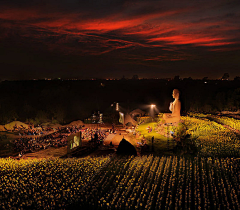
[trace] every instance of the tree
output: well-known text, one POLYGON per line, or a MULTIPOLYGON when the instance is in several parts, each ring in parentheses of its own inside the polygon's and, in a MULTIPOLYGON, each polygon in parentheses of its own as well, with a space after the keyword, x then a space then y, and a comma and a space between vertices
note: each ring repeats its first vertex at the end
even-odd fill
POLYGON ((44 123, 48 121, 49 121, 49 117, 47 113, 45 111, 41 110, 40 109, 37 113, 37 114, 35 118, 35 124, 39 124, 44 123))
POLYGON ((201 80, 205 81, 208 80, 208 77, 205 77, 201 80))
POLYGON ((224 111, 224 110, 226 103, 226 92, 219 92, 216 94, 216 98, 215 103, 217 104, 215 104, 218 109, 218 111, 224 111))
POLYGON ((138 78, 139 80, 138 75, 133 75, 132 80, 138 80, 138 78))
POLYGON ((174 76, 174 80, 177 81, 181 80, 180 79, 180 77, 181 76, 178 75, 174 76))
POLYGON ((234 81, 240 81, 240 76, 236 76, 234 79, 234 81))
POLYGON ((224 74, 221 79, 224 80, 228 80, 229 78, 229 73, 224 73, 224 74))
POLYGON ((64 120, 66 116, 66 113, 63 106, 57 106, 53 112, 53 119, 57 121, 59 123, 64 123, 64 120))

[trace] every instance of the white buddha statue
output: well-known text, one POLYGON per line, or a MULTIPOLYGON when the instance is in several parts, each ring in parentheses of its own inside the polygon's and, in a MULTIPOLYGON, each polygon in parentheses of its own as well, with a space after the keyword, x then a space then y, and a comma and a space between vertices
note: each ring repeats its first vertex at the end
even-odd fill
POLYGON ((178 89, 174 89, 172 95, 175 100, 173 101, 175 102, 171 102, 169 108, 172 113, 171 114, 167 113, 166 112, 163 116, 163 120, 164 118, 165 123, 177 123, 181 120, 180 119, 181 103, 179 99, 179 97, 180 93, 178 89))

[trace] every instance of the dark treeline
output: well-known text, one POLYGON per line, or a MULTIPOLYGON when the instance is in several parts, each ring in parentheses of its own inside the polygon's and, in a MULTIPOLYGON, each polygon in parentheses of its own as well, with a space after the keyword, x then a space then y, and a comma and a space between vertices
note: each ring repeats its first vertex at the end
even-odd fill
POLYGON ((118 102, 122 110, 126 112, 139 108, 149 112, 149 104, 156 104, 159 111, 162 112, 168 111, 169 102, 173 101, 172 96, 172 90, 177 87, 181 92, 182 112, 194 111, 203 112, 214 112, 226 110, 234 111, 240 109, 240 82, 236 80, 232 81, 210 80, 194 80, 190 79, 166 81, 168 80, 145 79, 147 80, 55 80, 47 81, 43 80, 21 81, 5 81, 0 83, 0 124, 4 124, 14 120, 18 120, 26 122, 33 122, 36 124, 48 121, 64 123, 79 119, 83 120, 91 116, 94 112, 99 111, 106 116, 113 111, 111 104, 118 102))

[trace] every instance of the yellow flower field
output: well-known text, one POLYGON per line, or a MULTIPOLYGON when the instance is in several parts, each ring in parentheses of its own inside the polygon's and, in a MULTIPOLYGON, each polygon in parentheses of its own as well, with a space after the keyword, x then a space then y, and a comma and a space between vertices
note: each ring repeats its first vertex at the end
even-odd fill
POLYGON ((151 155, 149 156, 135 157, 107 157, 72 159, 61 159, 51 160, 47 159, 37 160, 24 160, 0 159, 1 174, 0 183, 0 208, 3 209, 119 209, 240 209, 239 194, 240 171, 238 169, 239 163, 239 159, 235 158, 209 158, 202 157, 188 158, 173 156, 169 156, 155 157, 151 155))
POLYGON ((209 120, 201 115, 201 117, 197 116, 193 117, 181 117, 183 124, 187 127, 186 133, 191 135, 191 138, 195 139, 196 144, 200 150, 200 154, 206 156, 220 156, 224 157, 227 156, 236 157, 240 157, 240 140, 233 131, 214 121, 209 120))

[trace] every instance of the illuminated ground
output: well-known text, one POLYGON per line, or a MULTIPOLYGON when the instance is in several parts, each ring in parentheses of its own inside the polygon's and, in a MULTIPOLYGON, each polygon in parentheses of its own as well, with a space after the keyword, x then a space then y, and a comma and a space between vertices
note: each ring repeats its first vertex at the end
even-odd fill
MULTIPOLYGON (((156 128, 157 124, 156 122, 151 122, 149 123, 145 123, 138 126, 137 131, 138 132, 140 133, 140 137, 137 139, 140 143, 142 137, 144 136, 145 140, 146 138, 146 143, 151 147, 152 147, 152 138, 154 135, 154 153, 157 154, 161 154, 163 153, 167 155, 172 153, 171 149, 172 150, 176 145, 176 141, 171 138, 168 139, 168 138, 162 135, 155 131, 155 126, 156 128), (151 132, 148 132, 148 126, 153 128, 151 132), (169 144, 168 142, 169 139, 169 144)), ((151 152, 151 148, 150 149, 151 152)))

